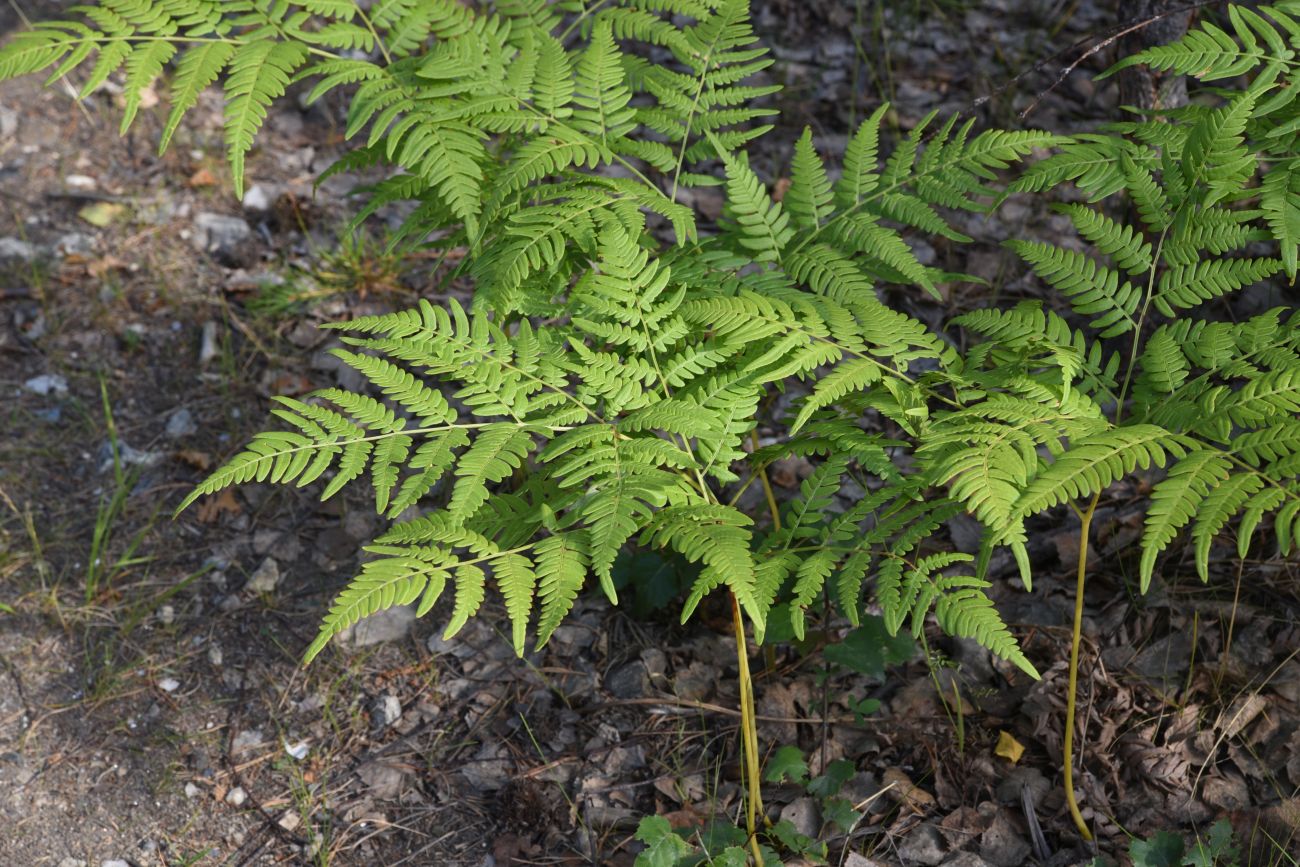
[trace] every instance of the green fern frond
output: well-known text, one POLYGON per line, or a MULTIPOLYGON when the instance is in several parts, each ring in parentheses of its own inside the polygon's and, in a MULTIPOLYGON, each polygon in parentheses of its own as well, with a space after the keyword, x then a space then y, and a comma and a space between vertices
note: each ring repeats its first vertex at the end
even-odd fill
POLYGON ((1012 510, 1013 519, 1032 515, 1062 503, 1073 501, 1102 491, 1120 478, 1139 468, 1162 467, 1168 456, 1181 457, 1187 452, 1180 438, 1157 426, 1146 424, 1134 424, 1112 429, 1071 443, 1070 449, 1035 474, 1016 501, 1012 510))
POLYGON ((1119 272, 1098 264, 1085 254, 1039 242, 1012 240, 1005 243, 1029 263, 1036 274, 1067 296, 1073 308, 1078 314, 1096 316, 1089 326, 1099 330, 1102 337, 1114 337, 1132 330, 1143 294, 1138 287, 1127 281, 1121 282, 1119 272))
POLYGON ((225 84, 226 107, 225 114, 225 133, 228 156, 233 172, 236 198, 243 196, 245 154, 252 148, 255 135, 266 118, 267 109, 271 102, 284 93, 292 75, 307 60, 307 49, 299 43, 258 40, 239 45, 229 59, 229 74, 225 84))
POLYGON ((1231 463, 1216 451, 1202 450, 1191 452, 1180 459, 1171 469, 1167 477, 1155 486, 1146 518, 1141 546, 1142 552, 1139 574, 1141 592, 1145 593, 1151 581, 1157 557, 1173 540, 1179 529, 1191 521, 1208 495, 1229 477, 1231 463))
POLYGON ((826 175, 825 168, 813 145, 811 128, 807 128, 796 144, 791 167, 791 183, 782 202, 789 211, 798 227, 815 230, 825 218, 833 212, 831 185, 826 175))

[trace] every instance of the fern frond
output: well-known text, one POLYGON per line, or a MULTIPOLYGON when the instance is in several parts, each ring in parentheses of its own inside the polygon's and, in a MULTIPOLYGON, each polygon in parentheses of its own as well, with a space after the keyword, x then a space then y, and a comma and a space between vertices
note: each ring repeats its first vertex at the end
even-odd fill
POLYGON ((782 202, 800 228, 815 229, 833 212, 831 184, 827 178, 824 166, 813 145, 811 128, 807 128, 796 144, 791 167, 791 183, 782 202))
POLYGON ((255 135, 266 118, 267 108, 274 99, 283 95, 292 75, 307 59, 307 48, 300 43, 258 40, 248 42, 236 48, 229 60, 229 74, 225 83, 226 108, 225 115, 225 133, 228 157, 232 167, 236 198, 243 196, 245 154, 252 148, 255 135))
POLYGON ((1155 563, 1158 556, 1173 540, 1179 529, 1191 521, 1210 492, 1228 479, 1231 463, 1215 450, 1200 450, 1191 452, 1180 459, 1172 468, 1166 478, 1156 485, 1152 493, 1152 501, 1147 513, 1141 546, 1142 552, 1139 574, 1141 592, 1145 594, 1152 578, 1155 563))

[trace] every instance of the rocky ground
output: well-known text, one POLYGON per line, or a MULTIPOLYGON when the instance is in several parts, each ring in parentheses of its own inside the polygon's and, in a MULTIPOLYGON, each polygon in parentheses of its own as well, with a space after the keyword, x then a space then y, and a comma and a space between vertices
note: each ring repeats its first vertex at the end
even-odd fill
MULTIPOLYGON (((0 85, 0 834, 0 864, 69 867, 292 864, 389 865, 631 864, 637 819, 658 812, 682 823, 738 812, 736 668, 726 620, 707 610, 685 629, 656 612, 623 612, 587 596, 544 651, 516 661, 491 612, 444 644, 437 615, 419 623, 403 608, 367 622, 307 670, 298 663, 330 596, 351 574, 377 523, 364 504, 249 486, 207 500, 174 521, 170 512, 197 479, 262 425, 268 397, 347 382, 316 323, 403 305, 421 294, 447 293, 425 262, 385 258, 381 242, 339 243, 349 206, 341 179, 312 194, 311 182, 342 148, 337 105, 279 107, 250 162, 250 193, 236 203, 222 159, 219 99, 205 99, 165 156, 156 156, 157 108, 120 139, 111 87, 77 107, 63 83, 0 85)), ((1141 531, 1135 491, 1117 490, 1100 518, 1085 634, 1082 801, 1107 856, 1126 853, 1130 834, 1200 829, 1225 816, 1268 864, 1295 847, 1300 825, 1300 608, 1295 561, 1222 562, 1208 587, 1175 564, 1147 597, 1137 598, 1117 564, 1141 531)), ((843 793, 869 814, 834 850, 832 863, 855 865, 1085 863, 1058 792, 1074 529, 1065 520, 1036 534, 1040 580, 1031 596, 1006 581, 997 590, 1043 680, 1034 684, 973 648, 932 635, 927 649, 874 678, 789 648, 755 658, 763 743, 801 747, 813 773, 851 762, 843 793), (1034 853, 1023 805, 1027 792, 1049 851, 1034 853)), ((986 122, 1068 131, 1115 116, 1114 92, 1089 78, 1110 59, 1103 51, 1047 93, 1065 62, 1051 53, 1107 30, 1110 10, 1044 0, 772 1, 755 3, 755 20, 775 49, 784 125, 812 125, 825 152, 838 153, 851 126, 887 97, 903 130, 932 110, 978 112, 986 122)), ((987 278, 999 298, 1032 296, 1037 290, 995 242, 1063 228, 1037 204, 1012 199, 995 217, 965 227, 980 242, 960 249, 918 247, 940 264, 987 278)), ((769 804, 812 837, 820 831, 819 803, 794 786, 771 786, 769 804)), ((895 298, 935 324, 990 292, 957 286, 945 306, 895 298)), ((794 136, 780 129, 754 163, 780 178, 794 136)), ((807 467, 791 462, 774 475, 779 490, 792 491, 807 467)), ((1266 307, 1288 290, 1265 287, 1245 302, 1266 307)), ((968 547, 969 528, 957 523, 952 541, 968 547)))

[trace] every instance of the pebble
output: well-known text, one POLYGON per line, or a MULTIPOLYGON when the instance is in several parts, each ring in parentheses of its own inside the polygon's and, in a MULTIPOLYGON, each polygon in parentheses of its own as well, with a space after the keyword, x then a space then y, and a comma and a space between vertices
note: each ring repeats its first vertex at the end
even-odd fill
POLYGON ((252 574, 245 585, 245 592, 259 594, 272 592, 277 587, 281 580, 281 575, 277 561, 273 558, 267 556, 252 574))
POLYGON ((65 857, 58 863, 58 867, 86 867, 86 862, 80 859, 69 857, 65 857))
POLYGON ((177 439, 188 436, 196 432, 197 426, 190 410, 186 408, 181 408, 173 412, 168 419, 165 430, 165 434, 168 438, 177 439))
POLYGON ((285 751, 290 757, 296 760, 303 760, 309 753, 310 749, 307 741, 300 741, 294 744, 290 744, 287 740, 283 742, 285 751))
POLYGON ((229 251, 251 237, 251 229, 245 219, 209 212, 200 212, 195 218, 194 223, 195 231, 191 239, 192 244, 201 251, 208 252, 229 251))
POLYGON ((31 263, 36 257, 36 248, 30 243, 14 237, 1 237, 0 242, 0 261, 31 263))
POLYGON ((344 640, 357 647, 369 646, 403 638, 408 634, 416 618, 414 610, 409 606, 394 606, 364 618, 348 629, 340 633, 344 640))
POLYGON ((603 687, 614 697, 620 699, 630 699, 643 697, 649 693, 651 686, 649 672, 645 663, 640 660, 635 660, 613 670, 605 679, 603 687))
POLYGON ((61 235, 55 243, 54 248, 55 252, 63 257, 74 256, 89 256, 94 252, 95 240, 92 236, 78 232, 70 232, 61 235))
POLYGON ((157 615, 160 623, 164 625, 170 625, 174 623, 175 619, 175 610, 173 605, 165 604, 159 608, 157 615))
POLYGON ((209 320, 203 324, 201 331, 201 344, 199 353, 198 362, 201 366, 206 365, 215 359, 219 354, 220 350, 217 343, 218 327, 215 321, 209 320))
POLYGON ((944 860, 946 847, 941 833, 933 824, 924 823, 917 826, 904 836, 898 848, 898 855, 904 863, 934 867, 944 860))
POLYGON ((200 795, 202 791, 198 786, 191 782, 187 782, 185 785, 184 790, 185 797, 189 799, 193 799, 200 795))
POLYGON ((170 693, 176 691, 180 686, 180 682, 176 679, 171 677, 167 677, 159 680, 157 683, 158 688, 165 692, 170 693))
MULTIPOLYGON (((160 452, 136 449, 124 441, 118 440, 116 451, 116 461, 123 466, 137 466, 143 468, 150 468, 161 462, 164 455, 160 452)), ((104 442, 99 451, 99 473, 106 473, 113 469, 115 464, 115 451, 111 442, 104 442)))
POLYGON ((71 191, 87 192, 96 190, 98 185, 96 179, 90 176, 82 174, 73 174, 66 176, 64 182, 67 189, 71 191))
POLYGON ((238 756, 248 753, 262 746, 266 742, 260 729, 248 729, 237 733, 233 739, 231 747, 231 754, 238 756))
POLYGON ((111 859, 102 861, 100 867, 131 867, 130 863, 124 860, 118 859, 111 859))
POLYGON ((782 807, 780 814, 780 819, 791 823, 798 833, 810 838, 816 838, 821 824, 815 799, 811 797, 801 797, 782 807))
POLYGON ((266 190, 260 185, 254 185, 245 192, 242 202, 244 208, 249 211, 258 212, 264 212, 270 209, 270 199, 266 190))
POLYGON ((246 801, 248 796, 245 790, 241 787, 235 787, 228 792, 225 798, 226 803, 234 807, 241 807, 246 801))
POLYGON ((209 645, 207 652, 207 656, 209 663, 215 667, 220 667, 223 663, 223 652, 221 646, 215 642, 209 645))
POLYGON ((402 706, 400 700, 391 693, 386 693, 374 700, 371 706, 371 718, 373 727, 377 729, 383 729, 393 726, 400 720, 402 713, 402 706))
POLYGON ((67 381, 63 376, 56 374, 46 374, 27 379, 23 386, 29 391, 41 396, 47 396, 52 393, 59 394, 65 394, 69 391, 67 381))

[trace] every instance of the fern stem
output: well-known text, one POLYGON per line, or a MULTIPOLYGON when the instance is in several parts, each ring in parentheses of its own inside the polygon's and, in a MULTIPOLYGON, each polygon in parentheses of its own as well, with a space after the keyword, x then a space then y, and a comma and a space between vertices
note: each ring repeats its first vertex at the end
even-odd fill
POLYGON ((744 623, 739 603, 733 592, 730 596, 737 651, 740 696, 742 752, 743 760, 742 770, 746 779, 746 828, 756 867, 764 867, 764 860, 758 843, 756 818, 761 809, 761 783, 752 677, 749 668, 744 623))
POLYGON ((386 65, 391 65, 393 61, 387 47, 382 39, 379 35, 371 19, 364 9, 359 4, 355 4, 357 12, 360 18, 364 23, 367 29, 373 37, 386 65))
POLYGON ((1093 837, 1080 811, 1075 797, 1073 783, 1073 737, 1076 723, 1077 687, 1087 561, 1090 527, 1099 499, 1099 495, 1094 495, 1087 509, 1083 512, 1081 520, 1079 554, 1077 560, 1077 577, 1068 680, 1067 704, 1063 746, 1063 765, 1065 794, 1068 807, 1076 826, 1084 840, 1091 842, 1093 837))
POLYGON ((599 1, 583 10, 559 35, 558 40, 563 44, 581 24, 582 22, 608 4, 610 0, 597 0, 599 1))
MULTIPOLYGON (((766 473, 766 465, 757 468, 756 472, 760 480, 773 524, 773 531, 778 533, 781 529, 781 522, 779 510, 772 487, 766 473)), ((751 432, 751 441, 755 449, 759 449, 759 441, 757 428, 751 432)))

